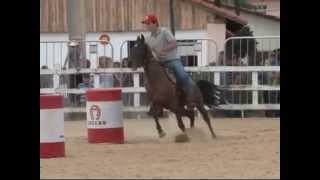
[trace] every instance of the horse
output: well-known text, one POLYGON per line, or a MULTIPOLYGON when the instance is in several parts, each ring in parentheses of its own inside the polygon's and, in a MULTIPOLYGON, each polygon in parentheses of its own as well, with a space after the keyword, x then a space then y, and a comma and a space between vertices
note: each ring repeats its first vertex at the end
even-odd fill
MULTIPOLYGON (((143 35, 140 36, 138 36, 134 46, 130 49, 130 53, 128 57, 132 69, 135 70, 140 67, 143 67, 146 80, 146 85, 145 83, 147 94, 151 101, 151 113, 155 121, 159 137, 161 138, 166 135, 161 126, 158 119, 160 113, 163 109, 167 109, 174 113, 176 117, 178 126, 185 136, 186 129, 182 120, 182 116, 187 116, 190 120, 190 128, 194 127, 195 114, 193 110, 189 110, 185 108, 186 102, 184 94, 182 90, 170 76, 167 69, 162 65, 146 43, 143 35)), ((221 96, 221 89, 209 81, 200 80, 193 84, 192 88, 193 92, 192 97, 192 101, 201 114, 209 129, 213 139, 217 137, 212 127, 208 113, 204 105, 213 108, 226 101, 221 96)))

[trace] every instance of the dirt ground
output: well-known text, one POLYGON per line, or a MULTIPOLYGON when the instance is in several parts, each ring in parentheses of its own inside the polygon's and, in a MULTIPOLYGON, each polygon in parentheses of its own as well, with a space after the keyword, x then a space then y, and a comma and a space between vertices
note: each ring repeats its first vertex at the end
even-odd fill
MULTIPOLYGON (((200 119, 196 119, 194 129, 188 129, 187 132, 192 142, 184 143, 174 143, 175 136, 181 133, 177 126, 175 119, 171 118, 166 119, 161 119, 160 123, 167 134, 164 138, 160 139, 155 128, 155 122, 151 119, 134 120, 136 119, 124 120, 125 136, 126 139, 125 144, 88 144, 87 141, 86 121, 68 121, 65 123, 66 149, 66 158, 44 159, 40 159, 40 178, 105 178, 211 178, 280 178, 280 119, 253 118, 239 119, 212 119, 214 130, 218 137, 217 139, 212 139, 205 123, 200 119)), ((189 128, 189 121, 185 120, 185 125, 189 128)))

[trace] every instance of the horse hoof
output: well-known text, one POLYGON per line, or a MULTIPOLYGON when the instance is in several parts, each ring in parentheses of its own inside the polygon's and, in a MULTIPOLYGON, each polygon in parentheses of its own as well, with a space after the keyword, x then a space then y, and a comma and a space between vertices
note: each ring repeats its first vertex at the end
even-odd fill
POLYGON ((182 133, 182 134, 176 136, 175 138, 175 142, 178 143, 185 143, 190 141, 190 139, 187 135, 186 133, 182 133))
POLYGON ((166 136, 166 133, 164 132, 160 132, 159 135, 160 138, 162 138, 166 136))

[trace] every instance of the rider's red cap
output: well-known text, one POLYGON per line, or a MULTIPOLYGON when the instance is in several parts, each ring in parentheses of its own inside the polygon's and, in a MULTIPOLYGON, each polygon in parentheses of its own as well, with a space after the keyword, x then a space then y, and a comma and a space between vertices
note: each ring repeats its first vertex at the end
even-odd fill
POLYGON ((158 18, 154 15, 149 15, 145 16, 142 22, 143 24, 147 24, 154 23, 152 24, 158 23, 158 18))

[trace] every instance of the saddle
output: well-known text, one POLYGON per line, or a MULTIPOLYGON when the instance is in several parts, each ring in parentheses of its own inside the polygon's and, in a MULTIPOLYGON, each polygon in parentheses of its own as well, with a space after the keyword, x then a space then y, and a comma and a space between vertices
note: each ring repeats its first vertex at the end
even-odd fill
POLYGON ((174 74, 174 72, 172 72, 169 68, 165 67, 162 63, 160 63, 162 67, 163 68, 164 68, 165 73, 167 77, 170 81, 172 83, 175 85, 177 85, 177 80, 174 74))
POLYGON ((173 71, 172 72, 169 68, 165 67, 162 63, 160 63, 162 67, 163 68, 164 68, 165 73, 170 82, 174 84, 176 87, 177 94, 179 98, 179 101, 182 105, 185 101, 185 95, 181 87, 177 84, 177 80, 173 71))
POLYGON ((168 78, 172 83, 176 85, 177 84, 177 80, 174 74, 169 68, 165 68, 165 72, 168 78))
POLYGON ((168 68, 167 68, 162 61, 161 63, 155 52, 153 51, 152 50, 153 59, 154 57, 155 61, 157 61, 164 70, 166 75, 169 80, 170 81, 175 85, 177 85, 177 81, 175 76, 174 73, 175 72, 173 72, 168 68))

